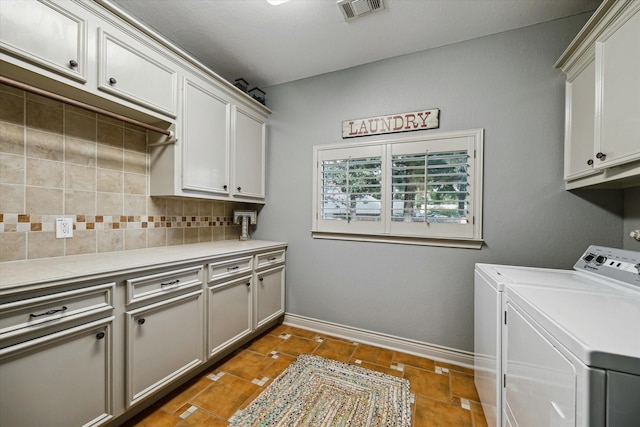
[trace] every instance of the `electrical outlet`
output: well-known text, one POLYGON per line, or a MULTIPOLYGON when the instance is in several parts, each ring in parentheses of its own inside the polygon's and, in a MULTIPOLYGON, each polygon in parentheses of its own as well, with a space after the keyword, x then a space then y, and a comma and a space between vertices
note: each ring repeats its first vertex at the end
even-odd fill
POLYGON ((73 237, 73 219, 69 218, 56 218, 56 238, 69 238, 73 237))

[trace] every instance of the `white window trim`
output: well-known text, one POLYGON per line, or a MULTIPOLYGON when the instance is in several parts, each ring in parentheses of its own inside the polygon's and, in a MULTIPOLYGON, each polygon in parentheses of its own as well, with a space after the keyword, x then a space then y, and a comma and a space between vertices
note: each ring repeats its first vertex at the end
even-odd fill
MULTIPOLYGON (((399 137, 391 139, 343 144, 318 145, 313 147, 313 191, 312 214, 312 237, 319 239, 348 240, 402 244, 478 249, 483 246, 482 229, 483 169, 483 129, 472 129, 459 131, 435 133, 410 137, 399 137), (437 141, 458 138, 469 138, 473 138, 473 186, 471 191, 473 200, 472 211, 470 215, 473 219, 473 230, 472 237, 396 235, 389 233, 389 226, 390 222, 388 204, 383 202, 385 229, 384 233, 376 232, 358 232, 342 231, 337 229, 328 231, 320 229, 318 220, 320 213, 319 205, 320 179, 319 152, 338 149, 352 149, 362 147, 380 147, 383 154, 383 162, 390 164, 387 157, 391 151, 390 147, 394 144, 428 141, 437 141)), ((386 199, 390 192, 387 172, 382 176, 383 198, 386 199)))

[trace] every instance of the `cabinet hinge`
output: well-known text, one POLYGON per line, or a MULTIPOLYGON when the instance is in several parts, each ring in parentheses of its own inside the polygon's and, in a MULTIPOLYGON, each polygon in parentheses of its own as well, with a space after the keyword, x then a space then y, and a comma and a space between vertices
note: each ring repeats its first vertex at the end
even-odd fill
POLYGON ((505 311, 504 314, 504 323, 506 326, 507 322, 507 311, 505 311))
POLYGON ((473 157, 475 160, 476 156, 476 151, 478 150, 474 149, 473 153, 473 157))
POLYGON ((472 224, 475 225, 475 216, 472 216, 472 224))
POLYGON ((506 388, 506 374, 503 374, 503 387, 506 388))

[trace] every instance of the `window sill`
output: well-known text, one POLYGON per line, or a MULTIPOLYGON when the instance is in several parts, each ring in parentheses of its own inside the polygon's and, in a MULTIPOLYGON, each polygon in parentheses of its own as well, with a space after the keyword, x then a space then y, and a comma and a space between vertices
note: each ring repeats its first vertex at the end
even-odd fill
POLYGON ((312 238, 317 239, 344 240, 383 243, 430 246, 449 247, 468 249, 481 249, 484 241, 481 239, 466 239, 444 238, 419 237, 387 235, 375 235, 336 233, 317 231, 312 231, 312 238))

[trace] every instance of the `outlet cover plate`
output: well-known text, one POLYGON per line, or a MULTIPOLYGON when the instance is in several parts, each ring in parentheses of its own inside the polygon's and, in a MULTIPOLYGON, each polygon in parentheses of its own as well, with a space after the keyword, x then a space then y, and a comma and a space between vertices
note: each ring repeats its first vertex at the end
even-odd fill
POLYGON ((56 218, 56 238, 69 238, 73 237, 73 218, 56 218))

